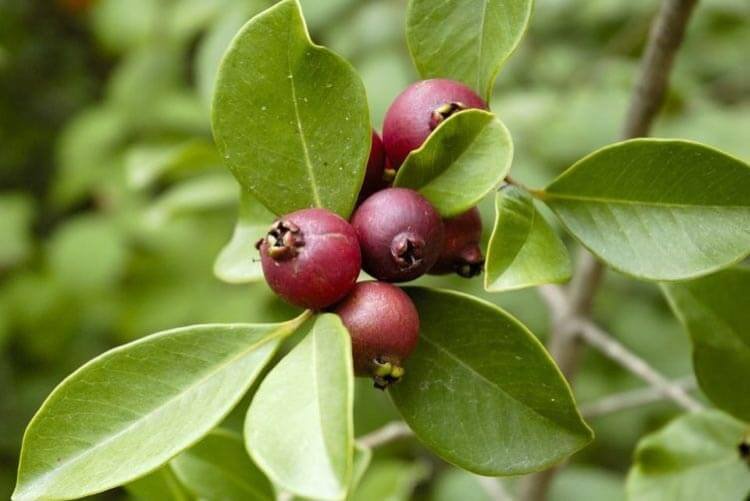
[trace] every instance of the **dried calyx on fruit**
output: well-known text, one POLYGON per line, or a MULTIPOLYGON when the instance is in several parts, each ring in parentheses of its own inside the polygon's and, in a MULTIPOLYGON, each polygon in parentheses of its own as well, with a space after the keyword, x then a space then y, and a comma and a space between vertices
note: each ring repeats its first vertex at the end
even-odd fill
POLYGON ((361 256, 356 233, 350 224, 339 216, 327 210, 315 208, 297 211, 287 215, 274 222, 265 237, 259 240, 256 245, 260 252, 263 272, 269 286, 286 301, 300 307, 320 310, 342 299, 354 286, 361 268, 361 256))
POLYGON ((351 335, 354 367, 356 376, 372 376, 376 388, 384 389, 401 379, 405 373, 403 364, 416 347, 419 333, 419 319, 417 311, 411 299, 398 287, 382 282, 363 282, 357 284, 349 295, 334 310, 341 318, 351 335))
POLYGON ((484 264, 484 260, 480 246, 482 231, 482 223, 479 210, 475 207, 455 217, 443 220, 445 231, 444 243, 439 257, 435 265, 429 270, 429 274, 442 274, 455 273, 466 278, 471 278, 481 273, 484 264))
POLYGON ((383 141, 387 155, 394 169, 398 169, 410 152, 420 147, 435 128, 452 115, 462 110, 474 108, 487 109, 487 103, 471 89, 462 83, 445 79, 432 79, 415 83, 402 92, 393 102, 386 114, 383 129, 383 141))
POLYGON ((430 203, 415 191, 402 188, 390 188, 376 193, 367 199, 356 211, 352 219, 352 223, 360 242, 364 270, 372 276, 378 279, 391 282, 399 282, 412 280, 422 275, 434 265, 442 248, 444 231, 442 220, 430 203))

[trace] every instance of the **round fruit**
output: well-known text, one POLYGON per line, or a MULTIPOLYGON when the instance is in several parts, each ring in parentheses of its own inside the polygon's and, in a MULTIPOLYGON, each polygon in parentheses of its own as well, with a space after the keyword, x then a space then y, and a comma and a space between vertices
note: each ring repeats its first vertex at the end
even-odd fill
POLYGON ((479 210, 475 207, 468 211, 455 217, 443 220, 445 231, 444 243, 439 257, 435 265, 429 270, 429 274, 439 274, 456 273, 463 277, 470 278, 481 273, 484 261, 481 249, 479 245, 482 232, 482 222, 479 210))
POLYGON ((334 310, 340 317, 350 333, 352 344, 352 351, 355 373, 359 376, 372 376, 376 387, 382 389, 399 380, 404 374, 403 364, 415 348, 418 340, 419 326, 419 319, 417 311, 411 299, 400 288, 384 282, 362 282, 357 284, 350 294, 334 310))
POLYGON ((386 158, 385 152, 381 138, 375 131, 372 131, 372 143, 364 180, 358 198, 358 204, 363 201, 372 194, 387 187, 389 183, 385 178, 386 158))
POLYGON ((361 269, 361 256, 356 233, 350 224, 339 216, 325 209, 314 208, 297 211, 282 217, 272 224, 266 236, 258 241, 256 245, 260 252, 264 276, 270 287, 285 300, 293 305, 318 310, 329 306, 340 300, 353 288, 361 269))
POLYGON ((420 147, 433 130, 443 121, 458 111, 472 108, 487 109, 485 101, 466 85, 448 79, 432 79, 418 82, 410 86, 397 97, 390 107, 385 117, 383 129, 383 141, 389 159, 396 170, 401 165, 410 152, 420 147))
POLYGON ((402 188, 390 188, 378 192, 369 197, 356 211, 352 219, 352 224, 358 236, 362 253, 363 269, 372 276, 380 280, 395 282, 412 280, 422 275, 434 265, 442 248, 444 231, 442 220, 430 203, 415 191, 402 188))

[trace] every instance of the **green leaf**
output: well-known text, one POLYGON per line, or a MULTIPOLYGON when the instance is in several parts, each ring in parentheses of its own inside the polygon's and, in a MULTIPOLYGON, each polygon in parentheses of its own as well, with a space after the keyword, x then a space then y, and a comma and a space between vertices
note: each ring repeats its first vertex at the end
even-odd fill
POLYGON ((738 500, 745 499, 750 492, 750 466, 742 460, 738 451, 746 426, 719 412, 711 410, 682 416, 659 431, 647 436, 639 442, 635 455, 635 463, 630 471, 627 482, 628 499, 632 501, 677 501, 738 500))
POLYGON ((693 281, 663 286, 665 293, 673 309, 684 325, 692 340, 694 369, 701 389, 716 406, 740 419, 750 422, 750 310, 747 306, 750 295, 750 268, 733 268, 693 281))
POLYGON ((194 498, 179 481, 170 465, 168 464, 124 486, 125 490, 134 498, 140 501, 188 501, 194 498))
POLYGON ((489 99, 497 75, 502 65, 519 43, 527 27, 532 9, 533 0, 461 0, 438 2, 434 0, 410 0, 407 15, 407 40, 411 54, 420 74, 424 78, 442 77, 454 79, 465 83, 489 99))
POLYGON ((606 147, 581 160, 550 184, 541 196, 557 214, 569 231, 597 256, 619 271, 642 279, 666 281, 687 279, 707 274, 737 262, 750 253, 750 166, 717 150, 696 143, 677 140, 635 139, 606 147))
POLYGON ((417 190, 434 205, 443 217, 451 217, 464 212, 474 206, 486 195, 498 186, 510 169, 513 155, 513 147, 510 134, 504 125, 491 113, 473 109, 460 112, 440 124, 420 148, 410 153, 398 173, 393 185, 417 190))
POLYGON ((429 467, 421 462, 411 462, 391 459, 376 462, 370 468, 365 475, 360 485, 350 498, 353 501, 369 501, 373 500, 392 501, 407 501, 412 498, 413 491, 417 484, 429 475, 429 467))
POLYGON ((340 499, 344 497, 352 475, 353 451, 353 379, 350 340, 349 335, 338 317, 332 314, 324 314, 317 317, 311 331, 265 378, 251 404, 245 424, 246 445, 256 463, 277 486, 301 496, 318 499, 340 499))
POLYGON ((202 325, 164 331, 112 350, 92 360, 62 382, 51 394, 34 417, 26 430, 21 456, 18 481, 13 499, 17 501, 44 498, 74 498, 92 494, 126 483, 153 470, 199 439, 218 423, 238 401, 273 354, 284 336, 291 334, 306 317, 304 315, 294 320, 279 324, 202 325))
POLYGON ((252 462, 245 449, 242 437, 231 432, 219 429, 210 433, 200 442, 175 458, 170 463, 176 475, 199 499, 207 501, 247 501, 264 500, 273 501, 275 497, 274 491, 270 483, 252 462))
POLYGON ((220 174, 213 173, 187 179, 174 185, 158 198, 147 210, 145 216, 148 223, 154 226, 159 226, 178 216, 189 213, 226 207, 231 205, 235 202, 237 188, 236 184, 229 175, 224 173, 220 174))
POLYGON ((275 218, 254 196, 242 190, 240 194, 240 201, 239 216, 231 240, 221 251, 214 264, 214 274, 221 280, 228 283, 244 283, 258 281, 264 278, 258 252, 254 244, 265 235, 275 218))
POLYGON ((149 186, 170 172, 181 171, 194 171, 214 167, 222 163, 213 144, 203 139, 192 139, 176 144, 166 144, 137 145, 129 150, 125 158, 125 165, 128 184, 134 188, 139 189, 149 186))
POLYGON ((541 344, 522 324, 494 305, 461 293, 413 287, 406 289, 419 311, 421 324, 419 345, 406 364, 406 375, 400 383, 392 387, 390 393, 401 414, 420 440, 438 455, 461 468, 484 475, 512 475, 541 470, 561 461, 591 441, 592 433, 580 416, 567 383, 541 344))
POLYGON ((496 194, 496 220, 487 251, 484 282, 486 290, 493 292, 523 288, 548 283, 561 282, 570 278, 572 272, 570 260, 566 247, 535 206, 532 197, 523 189, 508 184, 496 194))
POLYGON ((324 207, 346 217, 350 214, 363 179, 371 138, 368 108, 364 86, 351 65, 328 49, 312 44, 296 0, 284 0, 254 18, 243 27, 226 53, 219 72, 213 103, 213 129, 219 150, 240 184, 255 195, 274 213, 281 214, 308 207, 324 207))
POLYGON ((349 488, 349 492, 354 492, 368 469, 372 459, 372 449, 355 442, 354 447, 354 451, 352 471, 352 475, 349 488))
POLYGON ((3 238, 0 242, 0 269, 17 265, 29 255, 33 244, 31 236, 31 227, 34 210, 33 201, 29 196, 19 193, 5 193, 0 195, 0 234, 3 238))

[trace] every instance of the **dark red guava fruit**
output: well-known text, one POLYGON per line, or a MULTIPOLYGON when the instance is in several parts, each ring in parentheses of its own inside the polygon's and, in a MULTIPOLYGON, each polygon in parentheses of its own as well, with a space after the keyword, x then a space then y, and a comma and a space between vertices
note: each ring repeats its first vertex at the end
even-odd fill
POLYGON ((373 129, 372 134, 372 143, 363 183, 359 194, 357 203, 359 204, 372 194, 389 186, 391 179, 387 179, 385 171, 386 169, 386 156, 382 141, 379 135, 373 129))
POLYGON ((482 231, 482 222, 479 210, 475 207, 453 218, 444 219, 445 237, 441 253, 435 265, 428 272, 437 275, 443 274, 454 273, 466 278, 470 278, 481 273, 484 264, 484 260, 480 246, 482 231))
POLYGON ((297 211, 282 217, 272 224, 266 236, 258 241, 256 245, 260 252, 264 276, 271 289, 286 301, 294 305, 315 310, 323 309, 342 299, 354 286, 361 270, 361 256, 357 236, 352 226, 339 216, 325 209, 314 208, 297 211))
POLYGON ((443 121, 458 111, 474 108, 488 109, 486 102, 470 88, 462 83, 446 79, 432 79, 418 82, 410 86, 395 99, 386 114, 383 127, 383 141, 387 155, 394 169, 398 169, 410 152, 420 147, 436 127, 443 121))
POLYGON ((422 275, 435 264, 442 248, 444 231, 442 221, 438 213, 427 200, 413 190, 401 188, 389 188, 375 193, 362 203, 352 216, 352 224, 359 239, 364 270, 375 278, 390 282, 400 282, 412 280, 422 275))
POLYGON ((334 310, 340 317, 350 333, 355 374, 359 376, 372 376, 377 388, 384 389, 401 378, 404 373, 403 364, 416 347, 419 331, 419 319, 417 311, 409 296, 396 286, 383 282, 362 282, 357 284, 352 291, 334 310))

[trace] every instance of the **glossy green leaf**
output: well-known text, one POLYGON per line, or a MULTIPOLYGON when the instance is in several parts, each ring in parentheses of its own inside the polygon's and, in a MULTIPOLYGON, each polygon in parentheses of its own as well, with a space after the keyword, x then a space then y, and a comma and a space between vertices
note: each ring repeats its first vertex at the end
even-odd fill
POLYGON ((519 43, 527 27, 532 9, 533 0, 459 0, 438 2, 434 0, 410 0, 407 15, 407 39, 412 57, 422 77, 427 78, 441 77, 462 81, 489 99, 497 75, 502 65, 519 43))
POLYGON ((282 214, 306 207, 325 207, 347 218, 353 208, 363 177, 370 146, 369 113, 364 86, 352 66, 328 49, 311 44, 297 0, 284 0, 254 18, 243 27, 226 53, 220 68, 213 103, 213 127, 217 145, 227 164, 242 186, 260 199, 273 213, 282 214))
POLYGON ((716 406, 740 419, 750 422, 750 307, 750 268, 732 268, 697 280, 664 286, 664 290, 676 314, 681 320, 692 338, 694 370, 702 391, 716 406))
POLYGON ((75 498, 99 492, 128 482, 153 470, 199 439, 219 422, 238 401, 273 354, 283 337, 293 332, 306 317, 302 317, 282 324, 242 324, 193 326, 161 332, 109 351, 89 362, 62 382, 47 399, 30 423, 25 434, 14 501, 44 498, 75 498))
POLYGON ((572 272, 570 260, 566 247, 535 206, 532 197, 523 189, 508 185, 498 192, 496 198, 496 220, 487 251, 484 282, 486 290, 493 292, 534 286, 548 283, 561 282, 570 278, 572 272))
POLYGON ((370 501, 374 500, 393 501, 407 501, 412 499, 413 492, 418 483, 426 478, 429 473, 429 468, 426 464, 419 462, 409 462, 402 460, 391 459, 375 462, 370 468, 365 475, 360 485, 350 498, 353 501, 370 501))
POLYGON ((750 465, 740 457, 738 447, 746 430, 745 425, 717 411, 706 411, 681 416, 661 430, 645 437, 639 442, 635 455, 635 463, 630 471, 627 482, 628 500, 633 501, 694 501, 717 500, 744 500, 750 493, 750 465))
POLYGON ((418 191, 433 204, 443 217, 455 216, 473 207, 486 195, 498 186, 510 169, 513 155, 513 147, 510 134, 504 125, 491 113, 480 110, 467 110, 456 114, 440 124, 421 147, 411 153, 398 171, 394 185, 413 189, 418 191))
POLYGON ((349 335, 338 317, 331 313, 318 316, 310 332, 265 378, 251 404, 245 425, 246 446, 255 462, 274 483, 285 490, 304 497, 319 499, 342 499, 345 495, 352 475, 353 451, 353 374, 349 335))
POLYGON ((401 414, 420 440, 438 455, 461 468, 484 475, 514 475, 544 469, 564 459, 590 442, 592 433, 580 416, 567 383, 539 341, 522 324, 494 305, 460 293, 414 287, 406 289, 419 311, 421 324, 419 345, 406 364, 406 375, 400 383, 392 387, 390 393, 401 414))
POLYGON ((234 433, 219 429, 210 433, 198 443, 175 458, 170 463, 178 479, 201 500, 210 501, 256 501, 261 500, 274 501, 275 494, 271 484, 249 458, 241 436, 234 433))
POLYGON ((214 273, 220 280, 230 283, 245 283, 261 280, 263 276, 259 254, 254 244, 265 235, 275 218, 255 197, 242 190, 240 196, 240 204, 238 220, 230 241, 221 251, 214 264, 214 273))
POLYGON ((665 281, 686 279, 704 275, 735 263, 750 253, 750 166, 735 158, 698 143, 676 140, 636 139, 608 146, 579 161, 549 185, 541 196, 557 214, 570 232, 603 261, 622 272, 644 279, 665 281))
POLYGON ((148 474, 124 486, 125 489, 131 497, 139 501, 191 501, 193 497, 175 475, 175 474, 169 463, 148 474))

